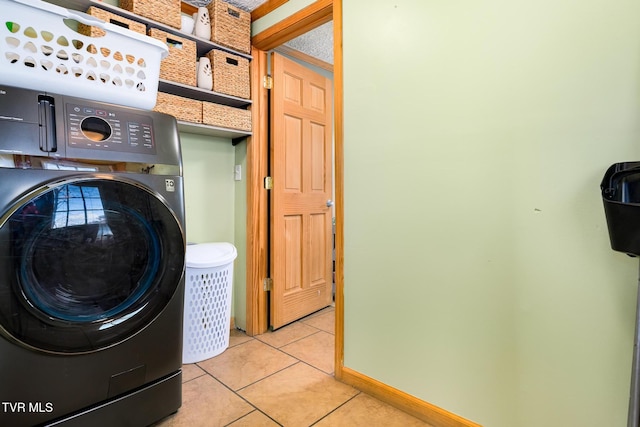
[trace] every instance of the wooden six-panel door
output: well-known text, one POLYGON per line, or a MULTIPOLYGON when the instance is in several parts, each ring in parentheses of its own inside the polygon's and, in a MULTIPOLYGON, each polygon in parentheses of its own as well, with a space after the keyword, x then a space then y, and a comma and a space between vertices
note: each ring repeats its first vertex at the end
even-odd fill
POLYGON ((330 80, 274 52, 271 58, 273 82, 271 98, 271 175, 273 179, 271 194, 271 270, 272 286, 270 306, 271 326, 276 329, 331 304, 333 287, 332 260, 333 242, 331 201, 332 195, 332 88, 330 80))

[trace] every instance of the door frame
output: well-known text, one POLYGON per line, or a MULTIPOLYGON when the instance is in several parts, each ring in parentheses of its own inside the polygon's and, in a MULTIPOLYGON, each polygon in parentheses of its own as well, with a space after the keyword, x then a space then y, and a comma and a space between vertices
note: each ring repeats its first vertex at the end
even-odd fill
MULTIPOLYGON (((252 110, 253 132, 247 143, 247 168, 248 172, 247 205, 247 334, 251 336, 265 332, 268 328, 266 291, 263 290, 263 281, 266 276, 268 242, 267 238, 268 216, 267 193, 263 186, 263 180, 268 174, 268 101, 267 90, 263 88, 262 79, 267 73, 266 51, 274 48, 330 20, 334 21, 334 98, 334 147, 336 239, 335 244, 336 255, 335 332, 335 378, 435 426, 450 427, 478 427, 482 426, 344 366, 344 151, 344 121, 342 32, 343 28, 342 0, 318 0, 307 7, 253 37, 253 59, 251 67, 251 88, 253 96, 252 110)), ((282 4, 288 0, 267 0, 267 4, 282 4)))
POLYGON ((267 293, 264 289, 263 280, 267 277, 268 225, 268 195, 263 185, 264 179, 268 174, 268 131, 269 127, 268 106, 268 90, 263 87, 263 79, 267 74, 267 51, 275 48, 294 38, 311 30, 322 24, 333 20, 334 56, 333 74, 335 195, 336 235, 335 247, 336 253, 335 290, 335 377, 341 379, 343 369, 344 335, 343 264, 343 79, 342 71, 342 0, 318 0, 310 5, 252 37, 252 49, 251 80, 253 133, 247 141, 247 236, 246 331, 247 335, 252 336, 266 332, 268 328, 267 293))

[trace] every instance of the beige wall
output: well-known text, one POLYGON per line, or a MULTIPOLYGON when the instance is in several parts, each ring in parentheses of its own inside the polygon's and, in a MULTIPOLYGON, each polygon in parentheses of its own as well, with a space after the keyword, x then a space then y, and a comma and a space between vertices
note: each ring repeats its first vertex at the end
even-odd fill
POLYGON ((345 202, 345 366, 489 427, 625 426, 633 339, 637 261, 610 250, 599 190, 600 179, 611 162, 640 158, 640 3, 629 0, 538 1, 490 0, 481 1, 370 0, 344 2, 345 202))

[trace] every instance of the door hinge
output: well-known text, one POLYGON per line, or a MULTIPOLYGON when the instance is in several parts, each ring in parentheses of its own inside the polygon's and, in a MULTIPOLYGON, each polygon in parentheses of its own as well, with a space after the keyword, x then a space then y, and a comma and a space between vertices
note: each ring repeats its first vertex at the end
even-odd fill
POLYGON ((267 75, 263 77, 263 84, 264 88, 268 89, 272 89, 273 87, 273 79, 271 76, 267 75))
POLYGON ((272 190, 273 188, 273 178, 269 176, 268 176, 264 178, 264 188, 268 190, 272 190))
POLYGON ((266 291, 271 291, 273 288, 273 280, 270 278, 265 278, 263 281, 263 290, 266 291))

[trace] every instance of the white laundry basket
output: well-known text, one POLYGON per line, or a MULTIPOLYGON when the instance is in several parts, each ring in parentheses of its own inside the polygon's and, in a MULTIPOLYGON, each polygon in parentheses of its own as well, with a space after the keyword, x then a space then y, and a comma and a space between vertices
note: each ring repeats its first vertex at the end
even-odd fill
POLYGON ((0 82, 7 85, 102 101, 151 110, 156 103, 161 59, 169 54, 166 45, 150 37, 122 28, 81 12, 66 9, 40 0, 0 0, 0 82), (73 27, 77 22, 104 29, 105 35, 100 38, 79 34, 73 27))
POLYGON ((231 243, 206 243, 200 244, 188 245, 186 251, 186 281, 184 306, 183 363, 193 363, 213 357, 223 352, 229 346, 231 306, 233 275, 233 262, 238 254, 236 249, 231 243))

